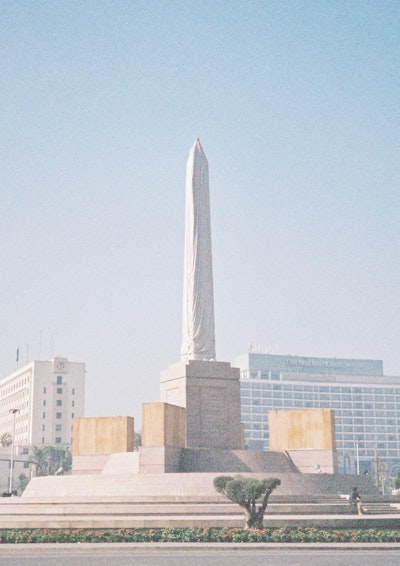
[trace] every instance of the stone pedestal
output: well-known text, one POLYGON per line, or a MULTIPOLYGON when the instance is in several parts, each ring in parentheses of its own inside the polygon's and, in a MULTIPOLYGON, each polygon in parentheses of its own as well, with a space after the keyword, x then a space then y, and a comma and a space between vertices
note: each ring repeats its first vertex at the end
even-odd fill
POLYGON ((149 447, 141 446, 139 449, 139 465, 138 470, 139 474, 159 474, 160 478, 159 481, 162 482, 164 474, 178 472, 180 471, 180 461, 182 449, 177 447, 169 446, 149 447))
POLYGON ((118 416, 114 417, 85 417, 75 418, 73 422, 73 429, 72 456, 84 455, 107 454, 126 452, 132 452, 134 448, 134 418, 127 416, 118 416))
POLYGON ((206 448, 239 449, 243 448, 243 432, 240 413, 240 386, 239 382, 240 372, 238 368, 232 368, 230 364, 225 362, 192 360, 173 365, 168 370, 161 373, 160 392, 160 401, 186 408, 186 448, 206 448))
POLYGON ((311 409, 270 410, 268 414, 269 428, 269 446, 270 450, 293 450, 304 449, 335 450, 335 430, 334 411, 330 409, 311 408, 311 409))
POLYGON ((184 408, 166 403, 158 402, 160 403, 144 403, 142 406, 142 447, 158 447, 167 446, 180 448, 184 448, 186 443, 186 412, 184 408))

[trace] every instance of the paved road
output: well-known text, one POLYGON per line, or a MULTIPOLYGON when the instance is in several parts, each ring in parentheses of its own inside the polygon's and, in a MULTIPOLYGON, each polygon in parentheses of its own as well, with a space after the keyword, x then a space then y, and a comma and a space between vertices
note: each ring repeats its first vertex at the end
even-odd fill
POLYGON ((368 550, 344 548, 318 550, 314 548, 303 549, 273 548, 254 548, 222 549, 214 548, 186 550, 182 548, 156 549, 149 548, 143 549, 116 546, 104 548, 83 545, 67 548, 60 545, 45 548, 33 544, 29 547, 0 548, 0 563, 9 566, 78 566, 127 566, 131 565, 140 566, 194 566, 242 566, 248 564, 252 566, 322 566, 351 566, 399 566, 400 562, 399 549, 372 549, 368 550))

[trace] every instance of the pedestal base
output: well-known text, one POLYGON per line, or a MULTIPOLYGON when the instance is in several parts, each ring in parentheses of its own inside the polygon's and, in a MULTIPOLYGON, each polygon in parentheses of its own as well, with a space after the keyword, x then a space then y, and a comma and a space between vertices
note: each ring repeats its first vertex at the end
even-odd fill
POLYGON ((239 449, 243 448, 243 429, 241 424, 240 405, 240 372, 238 368, 232 368, 230 364, 225 362, 190 360, 189 362, 176 364, 161 373, 160 396, 161 401, 186 408, 186 448, 206 448, 239 449))

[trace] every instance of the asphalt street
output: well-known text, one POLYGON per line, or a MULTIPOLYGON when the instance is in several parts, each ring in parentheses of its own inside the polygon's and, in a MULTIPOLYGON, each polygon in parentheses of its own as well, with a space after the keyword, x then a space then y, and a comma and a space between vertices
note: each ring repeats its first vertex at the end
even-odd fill
POLYGON ((68 548, 60 545, 42 546, 35 545, 18 547, 13 544, 14 548, 0 548, 0 563, 9 566, 68 566, 85 564, 85 566, 184 566, 209 566, 242 566, 248 564, 252 566, 322 566, 348 566, 400 566, 400 549, 387 547, 366 549, 346 547, 338 547, 329 549, 273 547, 264 548, 256 547, 251 548, 237 547, 231 549, 218 547, 200 549, 196 548, 187 549, 178 547, 166 548, 140 548, 115 545, 110 547, 96 547, 96 545, 81 545, 68 548))

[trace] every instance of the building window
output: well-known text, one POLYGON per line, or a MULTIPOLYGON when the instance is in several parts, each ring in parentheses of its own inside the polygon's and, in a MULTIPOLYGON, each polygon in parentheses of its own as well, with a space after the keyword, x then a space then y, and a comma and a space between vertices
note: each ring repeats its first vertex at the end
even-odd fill
POLYGON ((45 430, 45 426, 43 423, 42 428, 42 432, 46 431, 45 430))
POLYGON ((46 406, 46 400, 43 400, 43 406, 46 406))
POLYGON ((74 399, 72 402, 72 407, 74 407, 74 399))
POLYGON ((23 467, 25 468, 29 468, 30 462, 24 462, 23 467))
POLYGON ((57 394, 62 394, 63 393, 63 389, 60 387, 58 388, 57 389, 57 394))
POLYGON ((57 376, 57 385, 62 385, 62 376, 57 376))
POLYGON ((29 451, 28 447, 23 447, 22 450, 22 454, 28 454, 29 452, 29 451))
POLYGON ((44 387, 43 392, 45 395, 46 393, 46 387, 44 387))
POLYGON ((62 400, 57 400, 56 403, 57 406, 62 406, 62 400))
POLYGON ((62 426, 59 424, 57 424, 56 427, 56 432, 60 432, 62 430, 62 426))
POLYGON ((61 442, 61 437, 56 437, 55 442, 56 440, 56 444, 60 444, 61 442))
POLYGON ((47 418, 46 417, 46 413, 44 411, 43 413, 43 419, 47 418))
POLYGON ((42 438, 42 444, 46 443, 45 442, 45 438, 43 436, 42 438))
POLYGON ((62 413, 58 412, 56 414, 56 419, 61 419, 62 417, 62 413))
POLYGON ((76 394, 75 393, 75 388, 72 388, 72 395, 76 394))
POLYGON ((74 413, 72 413, 71 417, 72 415, 72 419, 74 419, 74 413))

